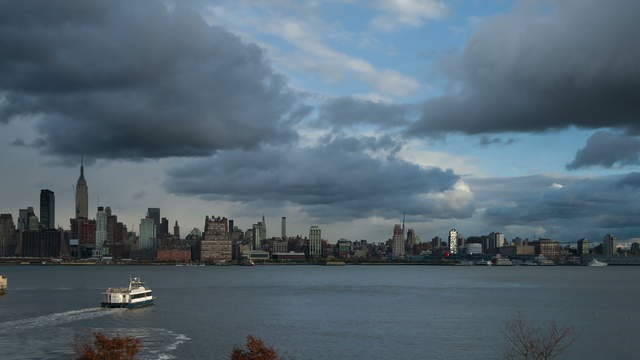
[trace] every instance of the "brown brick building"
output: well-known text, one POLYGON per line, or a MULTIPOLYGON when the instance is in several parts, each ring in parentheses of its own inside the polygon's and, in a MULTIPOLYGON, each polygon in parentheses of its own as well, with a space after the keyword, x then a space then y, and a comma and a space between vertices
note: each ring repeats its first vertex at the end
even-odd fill
POLYGON ((217 262, 230 263, 232 259, 232 242, 229 234, 228 219, 224 217, 214 217, 210 218, 207 216, 205 220, 205 224, 203 236, 200 246, 200 260, 203 262, 217 262))

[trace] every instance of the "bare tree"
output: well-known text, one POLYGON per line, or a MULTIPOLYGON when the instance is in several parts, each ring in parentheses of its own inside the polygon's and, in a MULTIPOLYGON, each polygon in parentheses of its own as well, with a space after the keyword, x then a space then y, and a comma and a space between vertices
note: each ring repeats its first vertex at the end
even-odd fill
POLYGON ((548 360, 555 359, 567 349, 575 341, 573 327, 559 327, 555 322, 551 322, 546 330, 534 325, 519 313, 515 318, 506 322, 504 332, 506 340, 506 347, 504 357, 507 360, 548 360))

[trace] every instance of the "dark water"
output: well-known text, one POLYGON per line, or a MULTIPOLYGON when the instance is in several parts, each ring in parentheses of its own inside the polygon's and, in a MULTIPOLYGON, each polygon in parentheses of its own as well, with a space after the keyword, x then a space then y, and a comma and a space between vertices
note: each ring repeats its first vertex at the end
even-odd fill
POLYGON ((0 359, 69 359, 74 341, 96 330, 140 337, 144 343, 143 359, 225 359, 235 345, 241 345, 248 334, 261 337, 291 359, 497 359, 502 354, 504 322, 519 312, 539 322, 553 321, 575 327, 576 341, 563 359, 639 359, 637 336, 640 330, 640 267, 500 267, 369 266, 322 267, 318 266, 198 267, 146 266, 113 267, 2 266, 0 272, 9 276, 10 291, 0 298, 0 359), (110 286, 125 286, 130 273, 142 275, 157 297, 156 305, 145 309, 128 310, 95 308, 101 300, 100 292, 110 286))

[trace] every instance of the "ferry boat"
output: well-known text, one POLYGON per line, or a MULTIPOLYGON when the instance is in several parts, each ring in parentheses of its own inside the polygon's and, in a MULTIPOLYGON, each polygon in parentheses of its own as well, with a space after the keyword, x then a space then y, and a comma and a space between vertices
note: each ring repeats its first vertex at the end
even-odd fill
POLYGON ((0 275, 0 295, 4 294, 6 289, 8 285, 8 280, 6 276, 0 275))
POLYGON ((607 263, 599 261, 598 260, 594 258, 587 264, 587 266, 598 267, 603 267, 608 265, 607 263))
POLYGON ((513 266, 513 262, 510 259, 502 257, 498 255, 491 260, 492 265, 499 266, 513 266))
POLYGON ((154 300, 151 289, 147 288, 140 277, 131 277, 130 279, 128 288, 109 288, 103 293, 104 297, 104 300, 101 304, 102 307, 117 308, 133 308, 153 305, 154 300))

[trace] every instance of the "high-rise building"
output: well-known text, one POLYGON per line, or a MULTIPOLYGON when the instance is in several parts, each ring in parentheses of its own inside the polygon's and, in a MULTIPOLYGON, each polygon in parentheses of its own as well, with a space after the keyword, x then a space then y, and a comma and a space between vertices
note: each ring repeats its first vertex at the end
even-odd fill
POLYGON ((176 239, 180 239, 180 228, 178 224, 178 223, 177 219, 173 228, 173 234, 176 239))
POLYGON ((147 217, 151 218, 156 228, 155 230, 157 235, 158 233, 161 220, 160 213, 160 208, 148 208, 147 215, 147 217))
POLYGON ((449 231, 448 239, 448 243, 449 251, 452 254, 457 254, 458 252, 458 231, 454 228, 449 231))
POLYGON ((286 227, 286 217, 282 217, 281 220, 281 239, 283 240, 287 240, 286 227))
POLYGON ((486 244, 483 250, 486 253, 497 253, 498 249, 503 246, 504 246, 505 238, 503 233, 497 232, 493 232, 491 233, 490 233, 487 239, 486 244))
POLYGON ((404 231, 403 227, 399 224, 395 224, 394 227, 392 241, 392 257, 405 257, 405 250, 404 231))
POLYGON ((0 257, 6 257, 15 255, 15 250, 17 243, 17 237, 16 228, 14 224, 13 219, 11 214, 0 214, 0 257))
POLYGON ((412 254, 415 245, 417 245, 417 240, 418 240, 414 229, 408 229, 406 235, 407 236, 406 241, 406 250, 408 254, 412 254))
POLYGON ((55 229, 55 196, 53 191, 46 189, 42 189, 40 195, 40 217, 41 227, 44 229, 55 229))
POLYGON ((603 255, 610 257, 615 256, 616 252, 616 239, 612 234, 608 234, 603 238, 602 247, 603 251, 603 255))
POLYGON ((322 257, 322 243, 321 230, 318 225, 314 225, 310 227, 309 236, 309 255, 312 257, 322 257))
POLYGON ((156 227, 152 218, 148 217, 141 219, 139 233, 139 238, 138 245, 139 249, 147 249, 145 250, 153 249, 154 245, 154 241, 156 237, 156 227))
POLYGON ((589 255, 590 251, 589 240, 585 238, 578 240, 577 245, 577 255, 580 256, 589 255))
POLYGON ((169 221, 167 218, 163 217, 161 220, 160 226, 159 229, 159 237, 163 238, 169 235, 169 221))
POLYGON ((431 239, 433 240, 431 241, 432 245, 432 249, 434 249, 435 250, 440 248, 441 244, 442 241, 440 237, 437 236, 431 239))
POLYGON ((228 219, 223 217, 213 217, 209 218, 208 215, 205 220, 205 228, 203 238, 201 242, 201 247, 200 260, 206 262, 230 262, 232 259, 232 243, 229 234, 228 223, 228 219))
POLYGON ((96 242, 96 256, 100 256, 104 255, 103 250, 107 242, 108 237, 107 224, 107 220, 109 216, 103 207, 99 206, 97 209, 96 218, 96 236, 95 234, 96 242))
POLYGON ((256 224, 253 224, 252 229, 253 227, 252 250, 260 250, 264 241, 266 240, 266 224, 263 215, 263 219, 256 224))
POLYGON ((79 177, 76 185, 75 202, 75 218, 88 218, 88 188, 87 183, 84 176, 84 172, 83 161, 81 161, 80 177, 79 177))
POLYGON ((33 207, 28 207, 25 209, 20 209, 19 211, 19 215, 17 229, 19 231, 24 231, 29 230, 29 219, 35 216, 34 210, 33 207))

